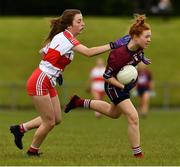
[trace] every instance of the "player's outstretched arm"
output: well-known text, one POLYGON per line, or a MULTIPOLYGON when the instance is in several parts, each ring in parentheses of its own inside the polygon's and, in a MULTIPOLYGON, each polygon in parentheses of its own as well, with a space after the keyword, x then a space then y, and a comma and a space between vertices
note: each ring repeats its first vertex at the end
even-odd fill
POLYGON ((94 56, 105 52, 110 50, 111 49, 115 49, 127 44, 131 38, 130 37, 129 35, 126 35, 122 37, 113 42, 111 42, 108 44, 100 46, 94 47, 89 48, 82 44, 78 45, 73 48, 73 50, 82 54, 88 57, 94 56))
POLYGON ((76 46, 73 48, 73 50, 82 54, 88 57, 91 57, 105 52, 111 49, 110 46, 110 44, 103 45, 101 46, 93 47, 89 48, 84 45, 81 44, 76 46))

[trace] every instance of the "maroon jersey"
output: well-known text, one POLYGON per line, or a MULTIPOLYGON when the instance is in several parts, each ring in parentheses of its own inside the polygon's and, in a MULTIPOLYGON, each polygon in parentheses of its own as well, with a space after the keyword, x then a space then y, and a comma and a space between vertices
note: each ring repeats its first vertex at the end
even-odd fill
POLYGON ((141 69, 143 70, 138 70, 138 76, 137 87, 138 89, 143 88, 151 89, 150 88, 150 83, 152 79, 152 75, 150 71, 147 69, 141 69))
POLYGON ((121 47, 116 49, 112 50, 109 55, 106 68, 104 75, 104 78, 109 79, 107 78, 115 77, 115 79, 117 74, 123 66, 127 65, 131 65, 136 66, 141 60, 142 50, 138 49, 138 50, 134 52, 135 51, 130 51, 127 47, 127 45, 125 45, 121 47))

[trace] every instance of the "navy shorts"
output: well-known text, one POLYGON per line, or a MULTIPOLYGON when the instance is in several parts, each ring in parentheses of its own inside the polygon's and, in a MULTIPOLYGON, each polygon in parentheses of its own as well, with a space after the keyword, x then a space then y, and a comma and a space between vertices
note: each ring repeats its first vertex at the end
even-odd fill
POLYGON ((123 89, 118 88, 106 82, 105 83, 105 91, 109 98, 110 98, 111 102, 112 102, 116 105, 123 101, 123 100, 131 98, 130 97, 130 93, 128 92, 124 92, 123 89))
POLYGON ((138 95, 138 96, 142 96, 145 92, 150 91, 150 89, 145 87, 141 87, 143 88, 139 88, 137 89, 138 95))

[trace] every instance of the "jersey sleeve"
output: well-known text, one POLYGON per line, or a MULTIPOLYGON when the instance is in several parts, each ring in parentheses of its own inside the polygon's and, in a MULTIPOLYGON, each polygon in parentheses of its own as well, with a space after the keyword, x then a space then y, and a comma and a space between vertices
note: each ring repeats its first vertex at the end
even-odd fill
POLYGON ((76 46, 80 44, 80 42, 69 33, 67 31, 63 31, 65 32, 63 33, 66 38, 74 45, 72 46, 76 46))
POLYGON ((51 42, 50 47, 50 48, 55 50, 61 53, 60 54, 60 55, 64 55, 68 52, 75 46, 79 45, 80 43, 77 39, 72 36, 69 32, 65 31, 55 36, 51 42))
POLYGON ((103 75, 104 78, 107 79, 111 78, 113 75, 113 69, 109 66, 107 66, 105 71, 103 75))

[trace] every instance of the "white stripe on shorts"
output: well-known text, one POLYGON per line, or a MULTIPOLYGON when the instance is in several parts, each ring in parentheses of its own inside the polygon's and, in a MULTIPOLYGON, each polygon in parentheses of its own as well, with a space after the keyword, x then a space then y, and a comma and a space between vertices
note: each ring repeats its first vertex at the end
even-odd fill
POLYGON ((42 86, 44 79, 46 76, 46 74, 42 72, 41 73, 38 78, 37 80, 36 87, 36 93, 38 96, 42 96, 43 95, 42 86))

